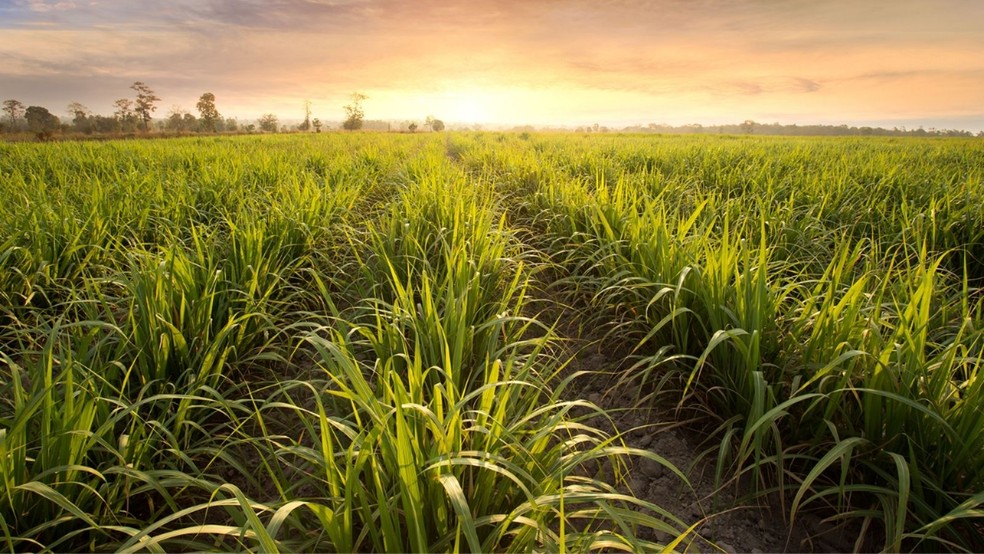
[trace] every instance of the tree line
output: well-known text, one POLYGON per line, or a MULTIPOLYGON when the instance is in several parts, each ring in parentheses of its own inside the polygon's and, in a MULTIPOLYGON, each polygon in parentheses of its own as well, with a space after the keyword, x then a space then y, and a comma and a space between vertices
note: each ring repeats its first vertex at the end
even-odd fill
POLYGON ((85 106, 78 102, 72 102, 66 107, 72 123, 65 122, 42 106, 26 106, 17 99, 4 100, 2 109, 4 117, 0 119, 0 130, 13 133, 27 131, 34 133, 40 138, 47 138, 59 131, 73 131, 86 134, 131 132, 139 130, 150 131, 154 113, 160 99, 149 86, 138 80, 130 87, 136 93, 134 98, 120 98, 113 103, 116 110, 112 116, 105 116, 94 114, 85 106))
MULTIPOLYGON (((3 100, 0 116, 0 133, 33 133, 40 140, 50 139, 57 133, 97 134, 104 135, 158 132, 185 133, 259 132, 312 131, 320 133, 327 126, 318 118, 312 117, 311 102, 306 100, 304 104, 305 118, 300 124, 292 127, 283 126, 276 115, 271 113, 264 114, 254 122, 241 123, 236 119, 223 117, 217 108, 215 95, 210 92, 203 93, 196 104, 197 115, 177 107, 173 108, 166 118, 153 120, 161 98, 145 83, 138 81, 129 87, 135 92, 133 97, 120 98, 113 103, 115 110, 111 116, 96 114, 80 102, 72 102, 67 107, 68 119, 63 120, 44 107, 33 105, 27 106, 17 99, 3 100)), ((359 130, 365 126, 365 113, 362 103, 369 97, 359 92, 352 94, 350 102, 343 107, 346 117, 340 127, 346 130, 359 130)), ((425 125, 435 131, 444 130, 444 124, 441 120, 428 116, 425 125)), ((418 125, 413 124, 410 130, 415 131, 418 125)))
MULTIPOLYGON (((264 114, 254 122, 241 123, 235 118, 224 118, 217 109, 215 95, 210 92, 203 93, 196 104, 197 116, 178 107, 173 108, 166 118, 154 121, 153 115, 161 100, 147 84, 137 80, 130 87, 136 94, 131 98, 120 98, 113 103, 115 110, 111 116, 95 114, 80 102, 71 102, 66 109, 70 119, 64 121, 44 107, 25 104, 15 99, 3 100, 0 116, 0 133, 30 132, 40 139, 51 139, 56 132, 106 135, 156 131, 175 133, 210 133, 314 131, 319 133, 328 127, 318 118, 312 117, 311 102, 307 99, 304 104, 305 119, 294 127, 282 126, 277 116, 271 113, 264 114)), ((971 132, 957 129, 915 128, 896 127, 892 129, 866 126, 828 125, 765 124, 747 120, 739 124, 704 126, 697 124, 676 126, 653 124, 624 127, 617 132, 675 134, 703 133, 716 134, 749 134, 803 136, 926 136, 973 137, 971 132)), ((369 97, 357 91, 351 95, 350 102, 343 107, 346 117, 341 124, 342 129, 352 131, 367 127, 373 130, 391 130, 387 122, 367 122, 362 104, 369 97)), ((437 132, 445 129, 445 122, 428 115, 422 127, 437 132)), ((610 132, 617 130, 596 124, 575 128, 577 133, 610 132)), ((412 133, 421 128, 415 121, 409 121, 400 127, 412 133)), ((513 131, 534 131, 533 126, 520 126, 513 131)), ((976 135, 984 137, 983 130, 976 135)))
MULTIPOLYGON (((920 126, 913 129, 904 126, 887 129, 882 127, 837 125, 806 125, 771 123, 759 123, 752 120, 746 120, 739 124, 704 126, 697 124, 674 126, 662 124, 651 124, 644 126, 632 126, 623 128, 620 132, 672 134, 734 134, 796 136, 901 136, 974 137, 973 133, 967 130, 926 128, 920 126)), ((593 129, 590 127, 578 128, 577 132, 598 132, 599 128, 596 124, 593 129)), ((984 138, 984 131, 980 131, 976 136, 984 138)), ((602 132, 608 129, 601 127, 602 132)))

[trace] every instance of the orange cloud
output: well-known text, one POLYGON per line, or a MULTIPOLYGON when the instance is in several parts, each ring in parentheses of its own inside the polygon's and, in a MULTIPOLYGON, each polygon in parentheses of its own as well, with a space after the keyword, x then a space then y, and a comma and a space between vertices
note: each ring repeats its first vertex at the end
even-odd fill
POLYGON ((252 116, 270 110, 289 118, 300 113, 302 100, 309 97, 324 113, 337 112, 353 89, 369 92, 368 116, 399 119, 420 118, 443 109, 463 114, 481 114, 496 122, 584 123, 597 120, 626 121, 708 122, 779 118, 792 121, 938 117, 984 119, 984 39, 977 29, 984 16, 984 3, 976 0, 878 1, 651 0, 595 2, 584 0, 506 1, 372 0, 181 0, 149 6, 118 0, 60 2, 33 0, 0 9, 0 71, 1 95, 20 96, 27 102, 87 100, 97 110, 127 93, 128 83, 138 79, 153 84, 166 102, 190 106, 201 91, 214 91, 227 112, 252 116), (75 98, 72 89, 110 97, 75 98))

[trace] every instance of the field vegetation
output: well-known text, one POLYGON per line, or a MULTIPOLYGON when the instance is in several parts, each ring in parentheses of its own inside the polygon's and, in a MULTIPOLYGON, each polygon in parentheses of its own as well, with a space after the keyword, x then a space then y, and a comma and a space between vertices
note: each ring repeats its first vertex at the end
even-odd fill
POLYGON ((625 408, 648 408, 671 399, 682 417, 697 418, 718 483, 775 503, 778 515, 794 519, 808 509, 864 529, 858 549, 981 551, 984 492, 984 144, 975 139, 811 138, 460 133, 419 135, 322 133, 129 141, 0 144, 0 546, 5 550, 519 551, 687 549, 700 522, 684 520, 623 486, 634 459, 666 463, 657 452, 633 448, 595 423, 610 414, 577 394, 577 380, 603 378, 571 371, 564 329, 600 329, 607 343, 633 352, 611 389, 630 392, 625 408))

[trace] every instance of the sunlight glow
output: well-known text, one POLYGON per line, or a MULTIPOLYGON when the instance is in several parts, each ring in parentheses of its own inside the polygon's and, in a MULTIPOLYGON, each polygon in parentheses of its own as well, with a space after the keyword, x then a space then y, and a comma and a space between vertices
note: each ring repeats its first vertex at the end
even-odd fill
POLYGON ((446 111, 448 119, 454 121, 464 123, 472 123, 485 122, 490 120, 490 115, 489 110, 481 100, 471 97, 462 96, 453 99, 446 107, 446 111))
POLYGON ((440 105, 440 110, 446 121, 467 124, 498 122, 503 120, 503 111, 509 112, 504 107, 507 103, 503 90, 496 87, 480 87, 470 83, 447 83, 445 92, 441 93, 437 99, 440 105))

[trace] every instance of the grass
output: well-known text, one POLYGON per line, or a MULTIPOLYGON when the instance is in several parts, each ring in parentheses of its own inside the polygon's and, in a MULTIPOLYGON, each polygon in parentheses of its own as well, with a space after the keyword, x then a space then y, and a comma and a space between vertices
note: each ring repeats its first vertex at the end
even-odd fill
MULTIPOLYGON (((979 399, 975 399, 982 353, 979 247, 980 233, 938 217, 940 206, 964 219, 980 199, 979 171, 944 153, 940 143, 850 145, 845 141, 763 141, 731 147, 722 142, 708 146, 715 161, 704 160, 694 183, 667 178, 661 189, 646 191, 627 170, 612 187, 602 175, 572 187, 564 174, 544 188, 535 211, 559 262, 568 267, 576 287, 591 290, 602 320, 639 313, 619 329, 640 338, 639 348, 654 353, 648 364, 683 374, 682 402, 699 401, 709 413, 720 414, 717 471, 721 480, 747 475, 763 492, 775 489, 796 492, 789 514, 795 517, 805 500, 830 502, 838 517, 858 517, 884 534, 884 548, 980 548, 973 525, 982 482, 971 477, 978 462, 952 452, 980 452, 979 399), (803 167, 830 162, 813 176, 776 187, 784 172, 769 167, 791 164, 800 159, 803 167), (903 164, 921 151, 925 157, 907 174, 876 163, 903 164), (849 145, 871 158, 835 165, 829 161, 847 156, 849 145), (945 478, 939 471, 960 471, 960 479, 945 478), (744 163, 721 167, 740 153, 744 163), (967 182, 947 172, 974 176, 967 182), (694 189, 708 189, 691 202, 694 189)), ((633 159, 626 145, 598 155, 609 160, 633 159)))
POLYGON ((720 483, 752 495, 778 494, 790 519, 814 508, 833 521, 855 521, 875 537, 857 548, 979 551, 984 479, 981 365, 984 354, 984 220, 980 141, 455 134, 418 136, 330 135, 191 138, 155 141, 0 145, 0 321, 0 544, 6 550, 275 550, 499 551, 687 548, 696 527, 622 487, 630 459, 660 454, 635 450, 593 424, 609 414, 576 395, 555 322, 541 318, 536 307, 560 297, 612 343, 630 347, 636 358, 617 381, 632 386, 642 406, 673 385, 679 408, 700 415, 715 445, 707 451, 720 483), (596 470, 606 463, 616 468, 614 481, 596 470))

